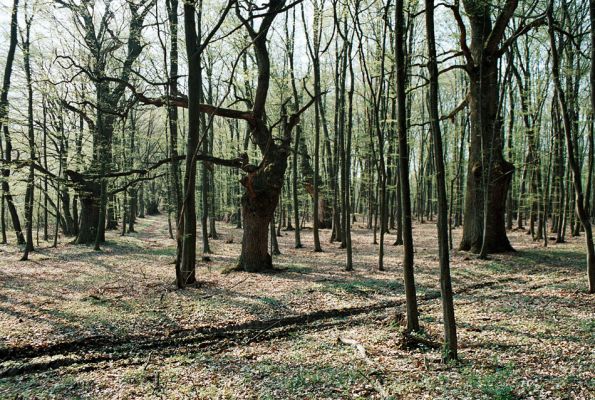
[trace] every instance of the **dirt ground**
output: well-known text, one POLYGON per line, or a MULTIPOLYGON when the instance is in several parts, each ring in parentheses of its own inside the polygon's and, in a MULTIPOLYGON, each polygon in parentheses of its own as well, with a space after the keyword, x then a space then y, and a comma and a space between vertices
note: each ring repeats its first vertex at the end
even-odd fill
MULTIPOLYGON (((453 252, 451 257, 461 362, 449 366, 440 363, 440 349, 404 347, 401 320, 404 311, 401 260, 403 248, 392 245, 394 235, 386 235, 385 272, 376 271, 377 246, 372 244, 372 234, 356 223, 353 234, 355 272, 344 272, 345 252, 328 241, 330 231, 322 231, 324 253, 313 253, 311 229, 302 231, 303 249, 293 249, 293 232, 284 232, 279 241, 282 255, 274 257, 274 263, 284 271, 269 274, 221 273, 235 263, 240 250, 241 230, 220 223, 220 240, 211 240, 212 262, 199 264, 200 287, 180 291, 174 288, 174 241, 168 237, 166 217, 156 216, 138 220, 137 233, 123 237, 111 231, 102 252, 64 242, 55 249, 42 242, 29 262, 21 262, 18 248, 0 245, 0 398, 111 399, 359 399, 376 398, 413 399, 592 399, 595 392, 595 297, 586 293, 586 276, 582 238, 544 248, 521 231, 509 233, 517 253, 494 256, 483 262, 466 253, 453 252)), ((440 341, 442 328, 439 294, 436 229, 434 223, 415 224, 416 280, 421 321, 426 339, 440 341)), ((455 244, 461 231, 454 230, 455 244)))

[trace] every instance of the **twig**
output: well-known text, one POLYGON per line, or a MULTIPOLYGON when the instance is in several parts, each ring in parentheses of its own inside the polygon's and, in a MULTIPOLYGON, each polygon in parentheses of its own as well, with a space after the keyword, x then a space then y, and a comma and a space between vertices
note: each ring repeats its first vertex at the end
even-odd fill
POLYGON ((250 343, 255 340, 261 336, 265 333, 272 329, 276 326, 280 324, 281 320, 277 320, 272 324, 262 330, 256 335, 247 340, 244 344, 246 345, 250 343))
POLYGON ((367 353, 363 345, 353 339, 346 338, 342 337, 338 337, 337 341, 343 344, 352 346, 356 348, 358 352, 362 359, 364 359, 369 365, 373 365, 374 364, 372 360, 368 357, 367 353))
MULTIPOLYGON (((371 367, 375 367, 376 365, 368 356, 364 346, 360 343, 353 339, 338 337, 337 340, 340 343, 351 346, 355 347, 361 358, 371 367)), ((368 376, 364 374, 360 371, 358 371, 361 375, 373 385, 375 390, 380 394, 381 398, 389 398, 382 384, 378 379, 368 376)))

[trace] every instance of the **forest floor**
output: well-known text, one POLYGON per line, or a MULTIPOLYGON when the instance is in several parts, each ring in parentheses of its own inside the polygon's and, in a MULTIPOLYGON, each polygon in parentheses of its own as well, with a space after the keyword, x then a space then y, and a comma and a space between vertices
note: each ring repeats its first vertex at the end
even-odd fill
MULTIPOLYGON (((212 262, 199 264, 199 287, 176 291, 174 284, 174 242, 168 237, 166 217, 154 216, 139 220, 136 233, 123 237, 112 231, 101 252, 64 243, 55 250, 41 244, 29 262, 21 262, 18 248, 0 245, 0 399, 54 398, 127 399, 139 398, 188 399, 332 399, 347 398, 442 399, 591 399, 595 390, 595 297, 586 293, 586 276, 582 238, 544 248, 521 231, 509 233, 516 252, 481 261, 469 254, 454 251, 451 258, 461 362, 449 366, 440 363, 440 349, 406 347, 402 336, 403 290, 401 265, 402 247, 391 246, 395 236, 387 235, 384 272, 377 271, 377 246, 372 244, 372 234, 357 223, 353 232, 355 272, 344 272, 345 251, 328 242, 330 231, 322 231, 324 253, 313 253, 311 230, 302 231, 303 249, 294 249, 293 232, 284 232, 279 241, 282 255, 274 257, 274 263, 284 271, 269 274, 221 273, 235 263, 240 250, 241 230, 220 223, 220 240, 211 240, 212 262)), ((416 279, 424 338, 439 342, 442 330, 439 294, 436 228, 432 222, 414 225, 416 249, 416 279)), ((454 230, 455 244, 461 230, 454 230)))

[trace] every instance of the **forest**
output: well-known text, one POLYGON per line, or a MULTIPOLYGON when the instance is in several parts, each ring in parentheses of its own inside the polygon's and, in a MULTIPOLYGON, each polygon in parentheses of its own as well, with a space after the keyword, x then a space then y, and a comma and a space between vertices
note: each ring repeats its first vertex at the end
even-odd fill
POLYGON ((595 392, 595 249, 593 233, 595 194, 595 0, 0 0, 0 399, 592 399, 595 392))

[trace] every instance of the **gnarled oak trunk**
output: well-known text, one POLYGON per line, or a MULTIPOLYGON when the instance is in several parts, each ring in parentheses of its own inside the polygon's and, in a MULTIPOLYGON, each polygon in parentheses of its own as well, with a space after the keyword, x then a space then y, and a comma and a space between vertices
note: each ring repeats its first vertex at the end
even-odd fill
MULTIPOLYGON (((100 213, 100 192, 99 185, 97 185, 97 192, 91 193, 81 193, 79 194, 81 202, 81 214, 79 231, 74 244, 90 244, 95 242, 100 213)), ((105 240, 105 238, 100 238, 101 242, 105 240)))
POLYGON ((242 198, 242 210, 244 225, 241 254, 238 268, 248 272, 259 272, 272 269, 272 258, 268 251, 268 242, 269 226, 278 204, 287 164, 288 153, 286 148, 273 145, 273 148, 257 170, 243 177, 241 181, 246 190, 242 198))
POLYGON ((264 192, 254 196, 247 192, 242 196, 242 207, 244 218, 244 229, 242 243, 242 250, 239 262, 239 267, 248 272, 259 272, 272 269, 272 258, 268 251, 268 243, 269 225, 272 219, 279 197, 278 193, 271 193, 264 192))
MULTIPOLYGON (((84 175, 78 172, 70 170, 66 170, 66 174, 73 184, 77 192, 81 207, 80 212, 80 224, 78 228, 78 233, 74 243, 77 244, 89 244, 94 243, 96 239, 97 229, 99 225, 101 196, 101 184, 97 181, 85 179, 84 175)), ((105 241, 104 235, 98 239, 105 241)))
POLYGON ((492 26, 490 3, 480 3, 469 0, 464 0, 464 5, 470 22, 472 42, 469 49, 463 42, 463 50, 468 62, 466 67, 470 80, 469 105, 471 126, 463 234, 459 249, 481 254, 503 252, 513 250, 507 237, 505 219, 507 197, 514 166, 505 160, 503 154, 503 134, 500 107, 499 59, 502 53, 498 46, 507 25, 517 6, 515 1, 508 2, 499 15, 496 24, 492 26))

